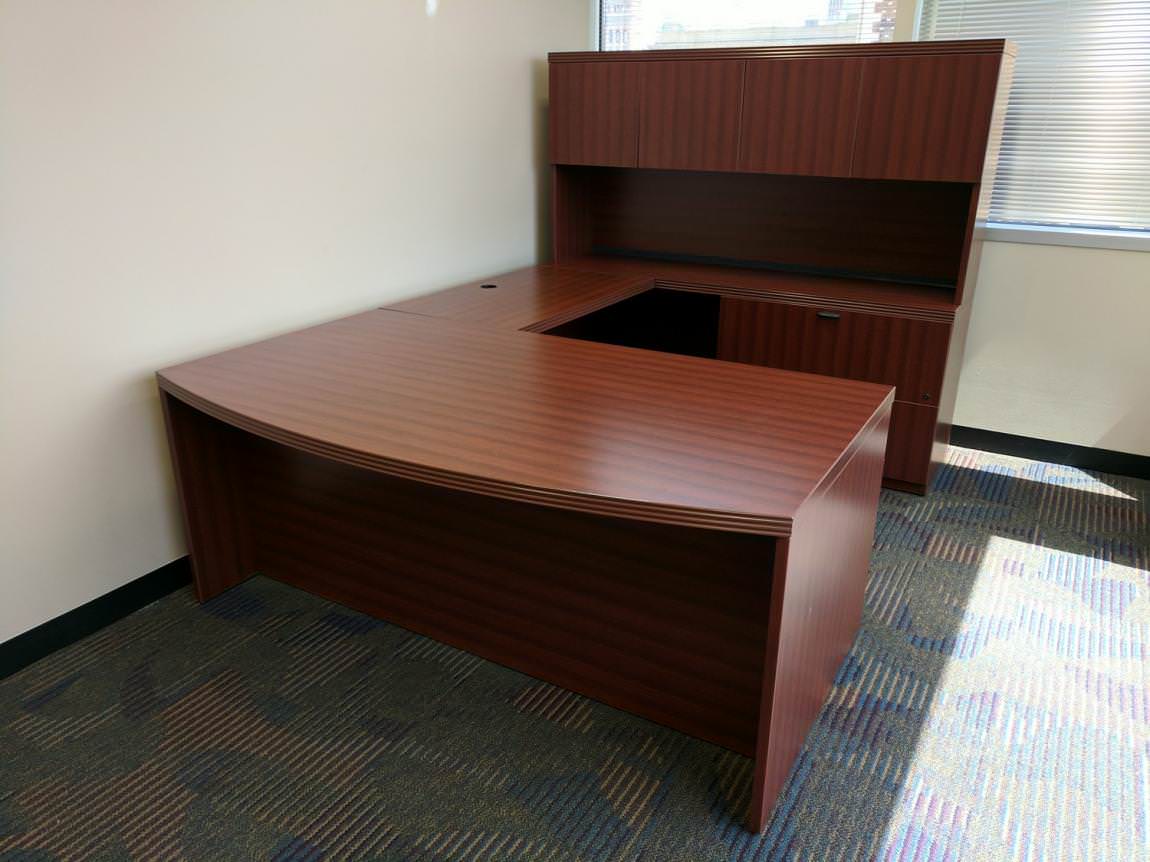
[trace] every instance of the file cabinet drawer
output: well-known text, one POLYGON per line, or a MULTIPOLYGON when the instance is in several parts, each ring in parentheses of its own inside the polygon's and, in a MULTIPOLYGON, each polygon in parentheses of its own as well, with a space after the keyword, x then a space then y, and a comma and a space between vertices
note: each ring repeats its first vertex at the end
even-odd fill
POLYGON ((944 371, 951 327, 949 323, 875 314, 824 309, 772 301, 722 297, 717 358, 728 360, 895 385, 897 401, 933 405, 938 402, 944 371))

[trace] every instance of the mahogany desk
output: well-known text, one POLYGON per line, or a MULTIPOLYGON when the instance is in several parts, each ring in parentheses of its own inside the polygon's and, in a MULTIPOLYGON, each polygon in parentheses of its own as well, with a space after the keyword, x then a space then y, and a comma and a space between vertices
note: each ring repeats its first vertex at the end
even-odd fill
POLYGON ((526 332, 555 327, 651 287, 648 279, 541 266, 503 277, 495 290, 472 285, 404 303, 402 310, 375 310, 166 369, 158 374, 199 598, 209 598, 259 572, 754 758, 754 794, 747 825, 760 831, 859 623, 893 393, 892 387, 526 332))

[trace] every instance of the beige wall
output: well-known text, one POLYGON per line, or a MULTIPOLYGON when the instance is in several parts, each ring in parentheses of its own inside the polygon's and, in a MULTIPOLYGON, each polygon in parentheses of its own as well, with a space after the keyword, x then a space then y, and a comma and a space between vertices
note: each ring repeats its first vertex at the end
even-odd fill
POLYGON ((993 242, 984 245, 956 408, 955 424, 1150 456, 1150 253, 1144 252, 993 242))
POLYGON ((588 0, 439 0, 432 18, 427 0, 0 0, 0 642, 176 558, 184 553, 151 373, 167 364, 463 279, 531 263, 542 249, 540 152, 547 50, 586 48, 588 0))

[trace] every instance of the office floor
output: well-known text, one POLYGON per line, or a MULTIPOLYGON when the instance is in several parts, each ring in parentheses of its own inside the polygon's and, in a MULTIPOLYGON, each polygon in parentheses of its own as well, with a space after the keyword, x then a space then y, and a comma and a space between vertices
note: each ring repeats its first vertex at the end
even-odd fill
POLYGON ((751 837, 736 825, 749 788, 747 760, 272 582, 259 578, 200 608, 184 590, 0 683, 0 860, 98 859, 677 860, 1135 860, 1150 856, 1150 483, 954 448, 929 498, 884 492, 863 626, 765 835, 751 837))

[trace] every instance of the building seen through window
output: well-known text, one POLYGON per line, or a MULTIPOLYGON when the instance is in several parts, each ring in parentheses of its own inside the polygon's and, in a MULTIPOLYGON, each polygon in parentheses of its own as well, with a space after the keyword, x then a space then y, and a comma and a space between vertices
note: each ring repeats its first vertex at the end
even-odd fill
POLYGON ((690 0, 603 0, 601 10, 601 47, 605 50, 667 49, 685 47, 722 47, 764 44, 788 44, 892 41, 898 5, 897 0, 782 0, 766 3, 749 0, 711 0, 701 3, 690 0))

